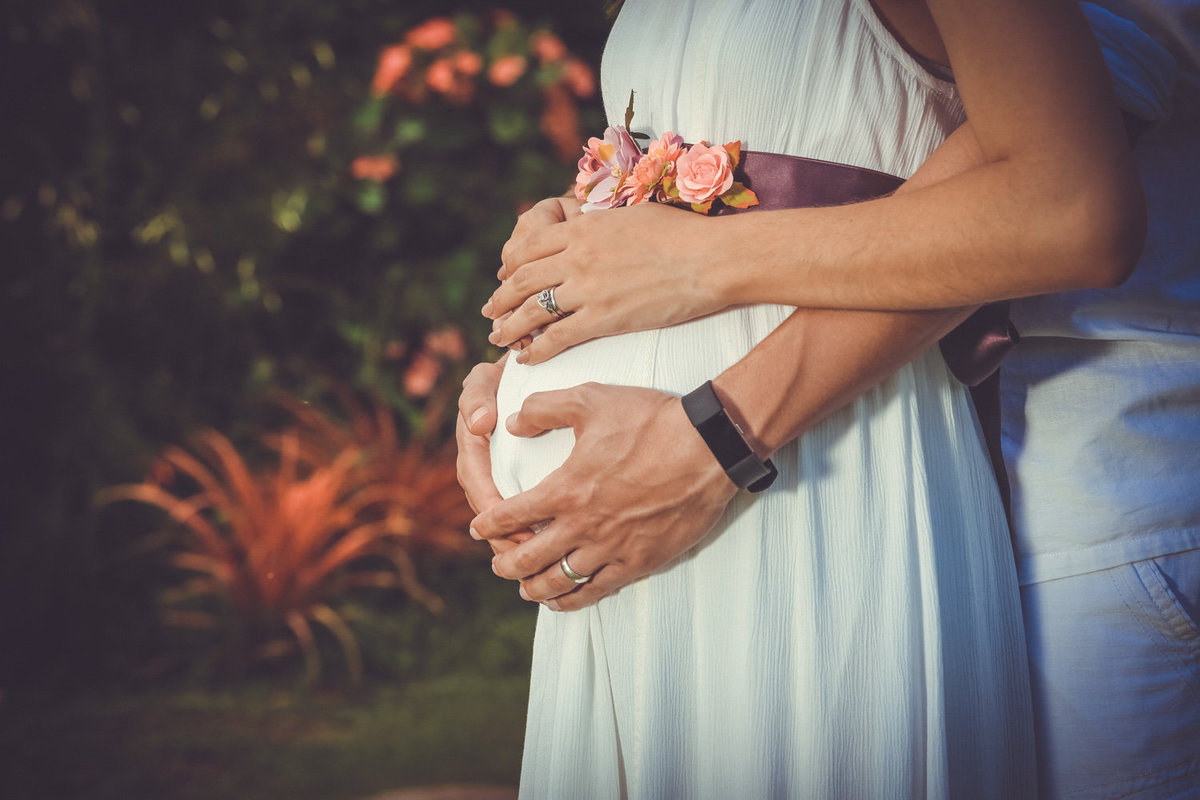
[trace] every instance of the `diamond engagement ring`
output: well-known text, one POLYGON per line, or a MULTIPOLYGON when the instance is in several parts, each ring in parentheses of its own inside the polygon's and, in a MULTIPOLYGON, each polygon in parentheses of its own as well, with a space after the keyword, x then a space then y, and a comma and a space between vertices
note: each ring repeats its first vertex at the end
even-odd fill
POLYGON ((572 569, 568 563, 566 555, 564 556, 560 563, 561 570, 567 578, 576 584, 583 584, 589 581, 592 576, 588 575, 583 575, 572 569))
POLYGON ((536 297, 536 302, 545 310, 554 316, 558 319, 562 319, 568 315, 558 305, 555 299, 554 287, 550 287, 540 291, 536 297))

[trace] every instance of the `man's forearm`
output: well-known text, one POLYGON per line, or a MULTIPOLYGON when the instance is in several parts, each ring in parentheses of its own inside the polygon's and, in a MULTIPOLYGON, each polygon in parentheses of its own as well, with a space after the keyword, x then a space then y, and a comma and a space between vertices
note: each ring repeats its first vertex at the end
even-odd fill
POLYGON ((737 422, 760 457, 765 457, 887 378, 945 334, 969 314, 969 308, 923 312, 853 312, 819 309, 799 309, 749 354, 714 380, 714 387, 732 419, 737 422))
MULTIPOLYGON (((969 314, 970 308, 914 312, 875 312, 805 308, 799 309, 745 357, 714 380, 714 387, 731 417, 739 424, 760 456, 769 454, 887 378, 948 332, 969 314)), ((968 123, 954 132, 895 194, 902 195, 935 184, 979 165, 984 158, 972 128, 968 123)))

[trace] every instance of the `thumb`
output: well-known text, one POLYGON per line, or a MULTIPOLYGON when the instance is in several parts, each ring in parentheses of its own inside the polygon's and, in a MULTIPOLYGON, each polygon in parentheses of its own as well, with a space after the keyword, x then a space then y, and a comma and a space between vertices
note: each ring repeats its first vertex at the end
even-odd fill
POLYGON ((480 436, 487 436, 494 430, 497 420, 497 403, 496 396, 507 353, 497 363, 483 363, 474 367, 463 382, 463 391, 459 399, 459 410, 468 430, 473 434, 480 436))

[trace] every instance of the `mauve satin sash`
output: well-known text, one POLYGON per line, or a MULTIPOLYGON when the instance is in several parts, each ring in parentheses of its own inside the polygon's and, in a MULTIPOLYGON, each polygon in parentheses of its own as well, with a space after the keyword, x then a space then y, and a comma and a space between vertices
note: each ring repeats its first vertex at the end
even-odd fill
MULTIPOLYGON (((773 153, 743 151, 738 169, 740 179, 758 195, 759 205, 747 209, 719 208, 718 215, 744 211, 839 205, 869 200, 892 192, 903 183, 903 179, 881 172, 842 164, 773 153)), ((1002 360, 1020 338, 1009 318, 1009 303, 1002 302, 983 306, 939 342, 940 348, 951 374, 971 388, 972 396, 1006 506, 1008 502, 1008 488, 1000 448, 1000 416, 997 371, 1002 360)))
MULTIPOLYGON (((836 163, 781 154, 744 151, 737 171, 743 182, 757 193, 759 205, 744 210, 722 206, 717 213, 726 214, 757 209, 765 210, 849 204, 875 198, 892 192, 903 183, 902 179, 882 172, 836 163)), ((1004 302, 984 306, 943 339, 940 344, 944 358, 955 377, 968 386, 978 385, 997 370, 1004 357, 1020 338, 1008 317, 1008 303, 1004 302)))

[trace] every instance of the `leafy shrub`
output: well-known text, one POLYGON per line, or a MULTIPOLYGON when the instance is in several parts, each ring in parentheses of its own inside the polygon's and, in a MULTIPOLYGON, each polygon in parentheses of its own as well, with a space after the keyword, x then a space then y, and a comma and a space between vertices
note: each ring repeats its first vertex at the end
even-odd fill
POLYGON ((167 562, 189 576, 162 595, 167 624, 212 632, 221 643, 225 660, 240 667, 258 660, 286 656, 298 648, 304 654, 309 682, 319 679, 321 659, 314 623, 323 627, 337 640, 352 680, 362 679, 362 661, 355 635, 334 606, 351 586, 401 589, 436 615, 444 610, 444 602, 420 582, 412 555, 423 551, 462 552, 468 540, 463 530, 471 515, 456 481, 452 457, 443 447, 431 452, 424 442, 400 443, 389 411, 378 403, 372 415, 352 406, 351 424, 344 426, 293 397, 285 400, 296 415, 296 424, 264 439, 275 455, 270 466, 253 470, 227 437, 211 430, 198 435, 192 451, 170 447, 158 463, 157 475, 136 484, 114 486, 101 492, 101 502, 131 500, 160 507, 177 523, 167 562))

